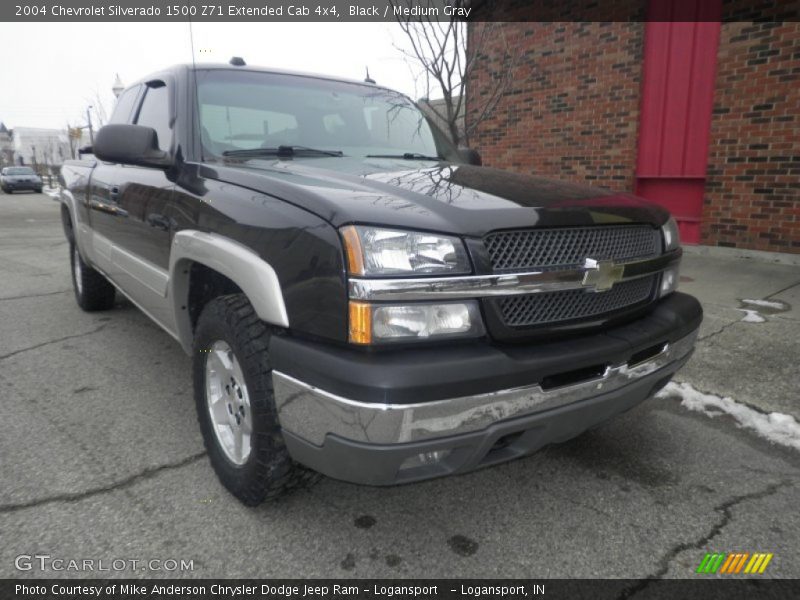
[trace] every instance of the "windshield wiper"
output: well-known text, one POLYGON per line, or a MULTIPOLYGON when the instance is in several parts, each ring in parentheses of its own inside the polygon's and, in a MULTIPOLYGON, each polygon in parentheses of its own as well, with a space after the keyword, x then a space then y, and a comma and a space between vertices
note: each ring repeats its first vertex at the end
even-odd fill
POLYGON ((430 156, 419 153, 408 152, 396 155, 383 154, 377 155, 367 155, 367 158, 381 158, 394 159, 417 160, 424 160, 439 161, 446 160, 442 157, 436 156, 430 156))
POLYGON ((281 145, 277 147, 267 148, 257 148, 223 151, 223 156, 241 157, 256 156, 277 156, 281 157, 304 156, 330 156, 339 157, 343 156, 343 152, 338 150, 324 150, 295 145, 281 145))

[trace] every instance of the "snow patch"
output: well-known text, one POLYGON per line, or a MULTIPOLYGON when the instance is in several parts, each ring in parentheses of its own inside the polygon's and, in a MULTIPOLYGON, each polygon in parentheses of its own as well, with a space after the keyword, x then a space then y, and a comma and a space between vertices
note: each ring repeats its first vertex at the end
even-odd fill
POLYGON ((756 299, 742 299, 741 302, 746 304, 751 305, 769 308, 776 310, 783 311, 787 309, 787 305, 785 303, 778 301, 772 301, 756 299))
POLYGON ((735 309, 745 313, 745 316, 740 320, 744 322, 762 323, 767 320, 762 316, 756 310, 744 309, 735 309))
POLYGON ((688 383, 669 382, 655 397, 664 398, 677 395, 682 398, 681 405, 691 410, 703 413, 712 418, 724 414, 728 414, 736 420, 739 427, 753 430, 760 436, 774 443, 800 450, 800 424, 790 415, 774 412, 767 414, 759 412, 728 397, 722 397, 697 391, 688 383))

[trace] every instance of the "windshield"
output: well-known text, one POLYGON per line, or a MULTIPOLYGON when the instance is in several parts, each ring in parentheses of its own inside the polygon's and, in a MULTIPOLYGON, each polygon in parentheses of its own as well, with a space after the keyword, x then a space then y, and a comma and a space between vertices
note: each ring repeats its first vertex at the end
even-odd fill
POLYGON ((27 175, 35 175, 33 169, 26 167, 14 167, 5 169, 5 174, 10 176, 27 175))
POLYGON ((292 146, 327 151, 340 151, 347 156, 401 156, 405 154, 456 159, 455 150, 438 130, 433 129, 420 110, 406 96, 378 87, 299 76, 248 71, 208 70, 198 72, 198 99, 202 140, 204 152, 219 156, 232 151, 292 146))

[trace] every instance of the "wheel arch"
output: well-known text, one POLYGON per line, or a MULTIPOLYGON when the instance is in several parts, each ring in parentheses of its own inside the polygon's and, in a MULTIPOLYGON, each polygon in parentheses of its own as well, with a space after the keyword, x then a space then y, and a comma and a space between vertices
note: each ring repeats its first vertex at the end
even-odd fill
POLYGON ((172 301, 177 336, 186 353, 191 353, 195 323, 202 305, 198 307, 198 302, 205 303, 214 296, 207 293, 198 293, 196 286, 199 282, 198 276, 213 274, 225 279, 213 281, 212 289, 222 293, 243 293, 249 300, 260 319, 275 326, 288 327, 289 321, 279 280, 272 266, 250 249, 235 241, 220 235, 192 230, 183 230, 174 235, 170 255, 168 296, 172 301))
POLYGON ((64 233, 69 243, 72 244, 75 242, 74 225, 74 221, 69 208, 66 203, 62 202, 60 206, 60 214, 64 233))
POLYGON ((60 209, 62 224, 65 235, 70 243, 76 243, 83 249, 79 233, 80 222, 77 213, 76 200, 72 192, 67 189, 62 189, 59 195, 60 209))

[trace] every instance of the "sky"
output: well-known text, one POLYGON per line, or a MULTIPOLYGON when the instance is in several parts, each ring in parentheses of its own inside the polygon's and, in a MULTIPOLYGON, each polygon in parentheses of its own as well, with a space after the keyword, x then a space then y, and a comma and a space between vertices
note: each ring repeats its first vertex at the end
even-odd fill
MULTIPOLYGON (((0 66, 0 120, 8 127, 42 127, 63 129, 67 125, 84 125, 87 106, 101 104, 110 112, 115 101, 111 90, 117 73, 125 85, 171 64, 191 62, 192 57, 188 23, 0 23, 0 37, 6 50, 0 66)), ((363 80, 366 67, 377 82, 416 98, 426 94, 416 88, 412 70, 395 45, 407 47, 403 34, 395 23, 193 23, 195 57, 198 62, 227 62, 231 56, 242 56, 248 64, 298 70, 363 80)), ((97 115, 93 114, 93 124, 97 126, 97 115)))

